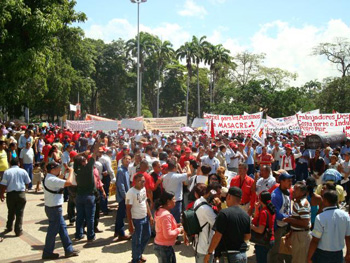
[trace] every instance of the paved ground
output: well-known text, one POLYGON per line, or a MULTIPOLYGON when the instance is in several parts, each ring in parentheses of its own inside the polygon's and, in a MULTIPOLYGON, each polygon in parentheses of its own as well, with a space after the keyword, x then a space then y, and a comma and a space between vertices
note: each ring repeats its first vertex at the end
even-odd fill
MULTIPOLYGON (((4 240, 0 245, 0 253, 1 257, 0 262, 4 263, 11 262, 35 262, 43 262, 41 258, 48 222, 44 210, 43 193, 37 193, 29 192, 27 195, 27 202, 24 214, 24 223, 23 227, 24 233, 21 237, 16 237, 14 232, 6 234, 4 240)), ((113 236, 115 217, 116 211, 107 216, 101 216, 99 228, 105 232, 97 234, 95 242, 87 244, 85 240, 73 242, 74 248, 81 250, 80 256, 68 259, 63 258, 64 252, 59 237, 56 238, 56 248, 55 252, 60 253, 61 259, 49 262, 78 262, 87 263, 116 261, 119 263, 128 263, 131 259, 131 241, 127 241, 118 243, 112 242, 113 236)), ((182 244, 183 245, 175 246, 177 262, 181 263, 194 262, 194 254, 193 249, 182 244)), ((0 232, 4 231, 7 217, 7 211, 6 202, 0 204, 0 232)), ((153 239, 151 239, 143 255, 147 258, 147 262, 156 263, 157 259, 153 252, 153 239)), ((68 226, 69 235, 73 240, 75 228, 68 226)), ((116 203, 110 202, 113 210, 116 208, 116 203)), ((255 262, 254 256, 251 256, 249 262, 255 262)), ((66 202, 64 205, 64 211, 66 211, 66 202)), ((248 254, 252 255, 252 248, 248 254)))

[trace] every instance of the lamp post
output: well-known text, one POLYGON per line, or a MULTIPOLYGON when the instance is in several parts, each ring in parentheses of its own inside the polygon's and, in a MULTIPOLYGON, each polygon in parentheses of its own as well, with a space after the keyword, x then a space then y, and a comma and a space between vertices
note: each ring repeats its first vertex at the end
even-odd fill
POLYGON ((159 81, 156 82, 157 88, 156 87, 157 91, 157 110, 156 115, 158 119, 159 117, 159 102, 160 90, 161 82, 159 81))
POLYGON ((133 3, 136 3, 137 5, 137 116, 141 116, 141 111, 142 103, 141 98, 142 98, 141 94, 140 75, 140 63, 139 65, 140 57, 140 43, 139 24, 139 9, 140 3, 146 2, 148 0, 129 0, 133 3))

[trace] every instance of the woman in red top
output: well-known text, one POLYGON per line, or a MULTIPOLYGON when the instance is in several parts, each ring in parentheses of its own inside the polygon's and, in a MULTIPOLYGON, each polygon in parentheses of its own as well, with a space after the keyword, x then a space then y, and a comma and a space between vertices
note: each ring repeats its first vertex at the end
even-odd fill
POLYGON ((265 230, 267 226, 272 231, 272 235, 270 241, 270 247, 265 246, 256 244, 255 247, 256 255, 256 259, 258 263, 267 263, 267 256, 269 249, 273 246, 274 242, 274 226, 275 214, 276 210, 274 205, 271 202, 271 195, 267 190, 262 191, 259 197, 259 201, 256 205, 256 210, 255 208, 256 213, 254 218, 252 222, 251 229, 253 231, 262 234, 265 230), (268 223, 267 221, 268 218, 268 223))

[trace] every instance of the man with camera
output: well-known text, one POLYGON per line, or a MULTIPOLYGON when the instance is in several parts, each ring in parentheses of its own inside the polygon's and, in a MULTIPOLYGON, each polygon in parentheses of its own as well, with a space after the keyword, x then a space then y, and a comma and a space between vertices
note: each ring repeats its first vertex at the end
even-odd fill
MULTIPOLYGON (((213 183, 207 186, 203 184, 201 185, 205 186, 205 190, 204 195, 196 200, 193 207, 196 211, 197 218, 202 229, 200 233, 196 237, 195 247, 196 255, 196 263, 204 263, 204 258, 207 253, 209 245, 215 231, 211 231, 214 224, 217 216, 212 207, 214 205, 220 208, 221 204, 220 198, 218 198, 221 194, 221 185, 218 183, 213 183)), ((213 259, 213 254, 210 259, 211 263, 213 259)))
POLYGON ((45 212, 49 220, 49 224, 46 237, 45 244, 43 252, 42 259, 49 259, 53 260, 59 257, 59 253, 53 253, 55 245, 55 238, 57 234, 59 234, 65 251, 65 258, 76 256, 78 256, 78 251, 73 249, 72 243, 67 231, 65 221, 62 214, 63 194, 64 187, 72 186, 73 173, 73 169, 68 166, 68 176, 67 180, 63 180, 63 175, 61 171, 61 167, 58 163, 52 162, 47 165, 47 174, 43 181, 43 185, 45 205, 45 212))

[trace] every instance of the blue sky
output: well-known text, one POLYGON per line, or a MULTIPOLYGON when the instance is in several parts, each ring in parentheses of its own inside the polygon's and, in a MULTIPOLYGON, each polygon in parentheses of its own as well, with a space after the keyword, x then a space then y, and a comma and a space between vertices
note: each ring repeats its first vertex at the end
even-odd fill
MULTIPOLYGON (((311 56, 312 48, 321 42, 331 42, 337 37, 350 37, 350 0, 296 0, 292 1, 276 0, 167 0, 150 0, 140 5, 140 23, 141 29, 157 35, 164 40, 169 40, 173 43, 175 48, 191 39, 192 35, 201 36, 206 35, 211 42, 215 44, 221 43, 234 54, 246 50, 256 53, 266 53, 265 65, 272 67, 278 67, 298 73, 297 85, 312 79, 321 80, 325 77, 339 75, 334 66, 329 64, 324 58, 311 56)), ((119 38, 128 39, 136 35, 137 11, 137 5, 132 3, 128 0, 77 0, 76 10, 86 13, 89 21, 79 25, 85 32, 87 37, 100 38, 108 42, 119 38)))

